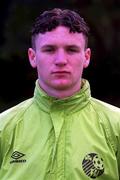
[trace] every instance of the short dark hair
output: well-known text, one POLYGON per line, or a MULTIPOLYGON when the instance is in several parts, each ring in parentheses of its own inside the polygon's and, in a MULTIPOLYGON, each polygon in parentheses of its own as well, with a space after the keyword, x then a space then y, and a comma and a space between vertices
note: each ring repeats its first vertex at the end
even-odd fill
POLYGON ((87 48, 88 42, 89 28, 87 24, 81 16, 76 12, 68 9, 64 9, 54 8, 54 9, 47 11, 45 11, 36 18, 34 23, 31 29, 31 35, 32 47, 35 48, 35 41, 36 35, 38 35, 40 33, 44 34, 46 32, 51 31, 57 27, 60 26, 64 26, 69 28, 70 32, 74 32, 83 33, 83 34, 85 38, 85 45, 87 48))

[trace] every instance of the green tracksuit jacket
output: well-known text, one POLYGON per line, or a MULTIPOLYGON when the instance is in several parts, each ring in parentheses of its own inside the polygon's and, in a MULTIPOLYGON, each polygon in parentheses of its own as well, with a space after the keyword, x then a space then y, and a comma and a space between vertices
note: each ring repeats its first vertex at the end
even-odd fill
POLYGON ((0 180, 90 180, 94 179, 99 180, 119 180, 120 166, 120 109, 95 99, 91 97, 89 83, 84 79, 84 84, 81 90, 73 96, 71 97, 60 100, 56 100, 55 98, 47 96, 39 87, 38 83, 37 81, 34 96, 34 97, 0 114, 0 180))

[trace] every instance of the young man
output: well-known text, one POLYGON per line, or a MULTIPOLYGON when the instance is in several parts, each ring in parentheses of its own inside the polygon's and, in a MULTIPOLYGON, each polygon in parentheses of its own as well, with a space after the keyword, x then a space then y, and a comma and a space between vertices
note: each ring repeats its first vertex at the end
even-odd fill
POLYGON ((32 28, 32 47, 28 49, 28 54, 30 63, 33 68, 37 68, 38 77, 33 98, 29 99, 14 107, 4 112, 0 116, 0 179, 5 180, 28 180, 86 180, 90 179, 109 180, 119 180, 120 164, 120 109, 95 99, 90 96, 90 87, 88 81, 82 78, 83 69, 89 66, 91 51, 87 46, 89 29, 84 20, 76 12, 69 10, 54 9, 49 11, 46 11, 37 18, 32 28))

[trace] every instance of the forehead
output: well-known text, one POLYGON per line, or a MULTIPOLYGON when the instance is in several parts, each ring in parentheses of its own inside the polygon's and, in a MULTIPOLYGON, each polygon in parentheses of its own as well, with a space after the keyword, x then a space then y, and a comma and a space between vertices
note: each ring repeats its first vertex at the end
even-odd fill
POLYGON ((85 43, 85 39, 83 34, 82 33, 74 32, 76 33, 70 32, 69 33, 69 28, 62 26, 58 26, 57 28, 52 30, 53 31, 47 32, 46 32, 43 34, 39 33, 36 37, 36 38, 35 42, 36 46, 43 46, 48 44, 55 45, 69 45, 74 44, 79 46, 83 45, 84 47, 85 43))

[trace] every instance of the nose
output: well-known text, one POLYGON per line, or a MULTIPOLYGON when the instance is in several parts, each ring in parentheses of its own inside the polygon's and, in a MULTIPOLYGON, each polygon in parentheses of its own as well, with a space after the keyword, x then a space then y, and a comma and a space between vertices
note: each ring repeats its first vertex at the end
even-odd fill
POLYGON ((67 64, 67 56, 63 49, 61 49, 56 52, 55 61, 55 65, 59 66, 63 66, 67 64))

